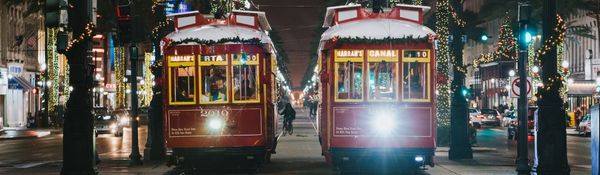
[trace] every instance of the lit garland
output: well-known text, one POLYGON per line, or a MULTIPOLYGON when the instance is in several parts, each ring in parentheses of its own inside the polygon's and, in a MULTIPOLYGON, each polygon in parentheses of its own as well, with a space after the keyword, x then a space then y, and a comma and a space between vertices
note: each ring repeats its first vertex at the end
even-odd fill
POLYGON ((61 85, 63 86, 60 99, 61 98, 65 100, 60 101, 61 105, 66 105, 66 103, 70 95, 71 91, 72 90, 70 84, 69 86, 70 79, 69 75, 70 67, 68 63, 67 64, 67 59, 63 54, 60 59, 62 63, 61 66, 63 69, 61 74, 63 78, 62 81, 61 85))
POLYGON ((449 75, 450 69, 449 65, 450 55, 450 51, 448 45, 449 28, 448 30, 449 23, 450 9, 449 10, 450 5, 448 0, 439 0, 436 4, 437 11, 436 14, 436 32, 438 36, 438 40, 436 53, 437 77, 437 86, 436 90, 437 96, 437 121, 438 127, 446 127, 450 126, 450 90, 449 75))
POLYGON ((116 95, 116 107, 118 108, 122 108, 126 107, 125 102, 126 104, 125 88, 126 90, 125 74, 126 70, 125 65, 126 67, 125 48, 123 47, 116 47, 115 50, 115 55, 116 57, 114 65, 115 69, 115 73, 116 95))
POLYGON ((152 86, 153 88, 152 82, 154 82, 154 79, 151 70, 150 66, 152 62, 153 53, 145 53, 145 57, 144 61, 143 70, 144 84, 143 82, 140 89, 143 94, 139 97, 141 97, 141 101, 140 105, 146 107, 150 105, 150 102, 152 98, 152 86))
MULTIPOLYGON (((562 47, 566 34, 566 24, 564 20, 557 14, 557 26, 553 29, 556 36, 553 35, 544 41, 544 44, 536 51, 533 59, 541 60, 545 54, 549 51, 554 47, 558 48, 557 49, 557 70, 558 74, 556 76, 548 78, 544 83, 542 87, 540 87, 542 90, 549 91, 554 87, 559 87, 559 88, 563 86, 565 81, 565 76, 568 76, 569 72, 567 68, 562 68, 562 60, 563 60, 562 56, 564 48, 562 47)), ((540 63, 539 68, 543 69, 543 65, 540 63)))
POLYGON ((488 63, 500 60, 517 60, 517 42, 510 24, 511 22, 510 17, 509 19, 508 15, 500 29, 499 34, 499 38, 496 50, 492 53, 486 53, 482 54, 477 58, 473 60, 473 66, 478 67, 482 64, 488 63))
POLYGON ((85 40, 91 38, 92 36, 93 38, 95 25, 92 23, 88 23, 85 28, 83 34, 82 34, 69 42, 68 45, 66 49, 67 52, 71 50, 74 46, 84 41, 85 40))
POLYGON ((412 36, 408 36, 400 38, 396 38, 388 37, 381 39, 374 39, 363 37, 342 38, 336 37, 332 39, 332 41, 339 45, 342 44, 398 44, 417 43, 428 42, 430 37, 429 36, 425 37, 414 37, 411 35, 412 36))
POLYGON ((47 106, 50 113, 54 112, 59 101, 59 90, 58 88, 60 83, 59 80, 59 71, 58 58, 57 47, 56 43, 57 39, 58 29, 54 28, 48 28, 47 30, 48 40, 48 44, 46 52, 47 52, 47 60, 48 64, 47 66, 48 78, 45 82, 48 89, 48 97, 47 106))
POLYGON ((152 29, 152 34, 151 34, 154 39, 160 39, 160 38, 162 34, 161 34, 163 30, 164 29, 169 26, 173 25, 174 24, 173 20, 166 19, 168 20, 161 22, 156 26, 152 29))
POLYGON ((224 38, 217 41, 211 40, 204 40, 193 38, 188 38, 177 41, 169 42, 168 47, 177 46, 177 45, 189 43, 201 45, 212 45, 226 43, 231 42, 235 43, 252 44, 258 45, 262 43, 261 42, 260 39, 256 38, 246 39, 242 39, 238 36, 231 38, 224 38))
POLYGON ((454 20, 459 27, 464 28, 466 24, 466 22, 459 17, 454 8, 450 5, 449 6, 449 10, 454 20))

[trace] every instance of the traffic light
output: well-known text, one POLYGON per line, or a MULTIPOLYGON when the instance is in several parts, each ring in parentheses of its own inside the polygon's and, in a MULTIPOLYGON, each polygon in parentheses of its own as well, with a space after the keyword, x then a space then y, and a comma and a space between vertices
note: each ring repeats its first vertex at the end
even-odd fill
POLYGON ((45 26, 48 27, 59 27, 60 24, 66 24, 67 14, 66 8, 67 4, 66 0, 45 0, 44 10, 45 14, 45 26))
POLYGON ((481 41, 485 42, 486 41, 490 38, 485 34, 484 33, 481 37, 481 41))
POLYGON ((131 21, 132 23, 131 6, 129 2, 130 1, 121 1, 117 7, 116 8, 117 24, 119 37, 123 43, 130 43, 132 38, 131 35, 131 25, 132 27, 131 21))

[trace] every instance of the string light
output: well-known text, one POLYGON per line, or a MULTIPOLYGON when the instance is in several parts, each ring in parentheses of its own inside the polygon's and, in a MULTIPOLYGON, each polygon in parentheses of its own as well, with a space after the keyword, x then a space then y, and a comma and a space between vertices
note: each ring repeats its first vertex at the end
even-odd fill
POLYGON ((86 24, 86 26, 83 33, 79 36, 69 42, 67 47, 65 51, 69 51, 75 46, 87 39, 92 38, 94 34, 94 30, 95 26, 94 24, 90 22, 91 23, 86 24))
POLYGON ((446 128, 450 126, 450 89, 449 76, 450 68, 449 63, 450 57, 448 43, 449 30, 448 27, 450 23, 448 17, 451 16, 450 11, 450 5, 448 0, 440 0, 436 2, 437 13, 436 11, 436 32, 438 36, 438 46, 436 54, 437 85, 436 89, 437 95, 437 104, 436 109, 437 121, 438 127, 446 128))

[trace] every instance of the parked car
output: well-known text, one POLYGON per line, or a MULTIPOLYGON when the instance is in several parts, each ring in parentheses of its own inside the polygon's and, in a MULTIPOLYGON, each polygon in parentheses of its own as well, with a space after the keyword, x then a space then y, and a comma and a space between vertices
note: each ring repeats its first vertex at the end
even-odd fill
POLYGON ((500 115, 498 111, 493 109, 482 109, 480 114, 479 117, 481 120, 481 124, 483 125, 500 126, 501 122, 500 117, 500 115))
POLYGON ((579 123, 578 130, 579 134, 583 136, 590 136, 591 134, 591 116, 590 114, 586 114, 582 119, 583 120, 579 123))
POLYGON ((481 128, 481 120, 478 116, 481 114, 479 110, 471 108, 470 110, 469 108, 469 117, 470 121, 469 121, 473 127, 477 128, 481 128))
MULTIPOLYGON (((535 121, 534 120, 535 116, 535 112, 537 109, 537 107, 533 106, 528 108, 528 119, 527 123, 528 131, 528 135, 531 136, 534 134, 535 121)), ((518 129, 518 118, 516 117, 511 121, 507 127, 508 137, 508 139, 515 139, 516 141, 516 137, 518 129)), ((517 116, 515 111, 514 116, 517 116)))
POLYGON ((507 127, 512 123, 510 122, 517 121, 517 113, 514 111, 508 111, 504 113, 504 118, 503 116, 501 125, 504 127, 507 127))
POLYGON ((95 125, 96 135, 105 133, 114 134, 114 136, 120 137, 123 136, 123 130, 124 124, 122 123, 127 122, 123 119, 119 120, 115 115, 107 114, 103 114, 105 115, 96 115, 96 120, 95 125))

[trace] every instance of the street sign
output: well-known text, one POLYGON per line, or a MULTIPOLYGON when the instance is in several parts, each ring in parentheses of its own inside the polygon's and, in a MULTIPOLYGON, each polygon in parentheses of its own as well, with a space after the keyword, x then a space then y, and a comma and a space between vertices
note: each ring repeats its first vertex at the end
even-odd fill
MULTIPOLYGON (((520 96, 520 89, 519 85, 520 79, 518 78, 514 78, 510 80, 511 84, 510 93, 511 97, 516 98, 520 96)), ((532 79, 528 77, 526 82, 527 96, 530 97, 532 96, 532 79)))

